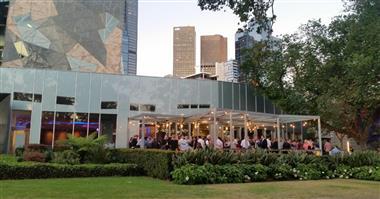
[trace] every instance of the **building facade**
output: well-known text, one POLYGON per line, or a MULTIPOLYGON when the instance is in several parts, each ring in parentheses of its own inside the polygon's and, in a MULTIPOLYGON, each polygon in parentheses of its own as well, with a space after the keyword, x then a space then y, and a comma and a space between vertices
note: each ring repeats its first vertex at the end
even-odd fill
POLYGON ((124 73, 122 58, 125 63, 127 73, 134 74, 136 70, 137 32, 137 1, 125 0, 90 1, 84 0, 73 1, 51 0, 40 1, 30 0, 14 0, 10 2, 6 28, 5 45, 3 56, 3 63, 9 66, 17 67, 40 68, 48 68, 58 70, 79 71, 118 74, 124 73))
MULTIPOLYGON (((258 26, 256 25, 251 25, 250 29, 248 29, 244 31, 240 31, 235 34, 235 59, 239 67, 239 69, 246 60, 247 53, 247 49, 248 50, 254 47, 255 43, 268 39, 268 34, 265 30, 259 33, 257 30, 258 26)), ((244 73, 240 73, 241 76, 239 81, 245 81, 244 73)))
POLYGON ((229 60, 229 61, 221 63, 216 63, 216 72, 217 80, 220 81, 235 82, 239 82, 239 68, 237 62, 234 60, 229 60))
POLYGON ((220 35, 209 35, 205 36, 201 36, 201 72, 206 72, 211 74, 214 75, 216 74, 215 65, 216 62, 226 62, 227 60, 227 38, 224 37, 220 35))
POLYGON ((128 118, 144 113, 175 115, 186 115, 206 112, 214 108, 219 108, 235 110, 276 114, 281 112, 268 99, 258 94, 251 86, 244 84, 206 80, 191 80, 183 79, 117 75, 41 69, 4 68, 0 69, 0 106, 2 107, 0 115, 0 125, 9 125, 1 129, 5 132, 0 132, 0 137, 3 149, 13 149, 25 140, 30 143, 53 145, 58 140, 64 139, 67 134, 71 134, 84 137, 92 133, 97 133, 111 137, 110 142, 119 148, 127 147, 129 138, 139 132, 132 128, 128 118))
POLYGON ((125 17, 124 19, 125 23, 125 26, 123 34, 122 58, 123 62, 123 66, 124 74, 131 75, 136 75, 137 73, 137 44, 138 36, 137 32, 138 28, 138 1, 136 0, 126 0, 125 8, 126 12, 124 13, 125 17))
POLYGON ((196 36, 195 27, 191 26, 185 26, 183 27, 174 27, 173 30, 173 76, 178 77, 184 77, 195 73, 196 59, 196 36))

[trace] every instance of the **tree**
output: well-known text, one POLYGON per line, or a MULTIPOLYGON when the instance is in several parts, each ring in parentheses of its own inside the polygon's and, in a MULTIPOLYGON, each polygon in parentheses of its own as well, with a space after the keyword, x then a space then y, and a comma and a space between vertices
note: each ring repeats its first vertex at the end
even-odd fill
POLYGON ((311 21, 300 28, 300 32, 292 35, 286 35, 278 41, 269 40, 258 44, 248 52, 249 59, 242 67, 244 72, 253 83, 271 99, 275 101, 281 108, 290 113, 320 115, 323 122, 323 126, 329 130, 346 135, 355 139, 361 146, 365 147, 370 131, 374 126, 375 111, 380 109, 380 2, 376 0, 348 0, 346 4, 346 14, 335 18, 328 26, 323 25, 320 20, 311 21))
POLYGON ((232 9, 235 15, 239 16, 240 20, 243 24, 243 28, 251 28, 246 24, 252 23, 256 23, 260 25, 258 28, 258 32, 265 30, 271 33, 272 29, 272 25, 276 18, 276 16, 274 13, 274 0, 198 0, 198 6, 203 10, 210 10, 215 11, 222 10, 226 8, 232 9))

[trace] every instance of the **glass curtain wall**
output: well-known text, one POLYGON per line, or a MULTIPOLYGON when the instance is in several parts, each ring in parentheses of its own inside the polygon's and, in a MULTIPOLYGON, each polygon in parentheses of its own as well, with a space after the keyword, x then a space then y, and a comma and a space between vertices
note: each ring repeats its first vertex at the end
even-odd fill
POLYGON ((88 125, 88 114, 86 113, 76 113, 75 117, 74 128, 74 136, 79 137, 87 137, 89 123, 88 125))
POLYGON ((46 145, 52 145, 53 136, 54 122, 55 113, 53 112, 42 112, 41 125, 41 130, 40 143, 46 145))

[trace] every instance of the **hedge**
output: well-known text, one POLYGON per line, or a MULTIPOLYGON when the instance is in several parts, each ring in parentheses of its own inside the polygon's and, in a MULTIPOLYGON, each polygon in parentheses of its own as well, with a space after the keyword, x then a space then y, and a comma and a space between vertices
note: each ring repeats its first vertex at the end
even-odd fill
POLYGON ((350 166, 342 165, 332 172, 315 164, 300 164, 293 168, 291 166, 284 164, 276 165, 274 164, 269 167, 262 165, 233 164, 219 165, 214 165, 206 163, 207 164, 201 165, 189 164, 176 169, 172 173, 173 181, 178 184, 206 184, 229 183, 254 182, 260 181, 281 180, 316 180, 321 179, 344 178, 346 179, 351 178, 366 180, 371 180, 380 181, 380 168, 371 166, 350 168, 350 166))
POLYGON ((115 149, 110 151, 110 161, 113 163, 127 163, 136 164, 142 167, 147 176, 162 179, 170 179, 170 173, 173 171, 172 160, 175 154, 175 151, 158 150, 152 149, 115 149))
POLYGON ((31 179, 54 178, 60 178, 83 177, 88 177, 111 176, 139 176, 144 174, 143 169, 139 167, 135 164, 113 164, 97 165, 93 164, 71 165, 60 164, 38 163, 33 163, 29 162, 25 163, 8 163, 0 162, 0 180, 7 179, 31 179))

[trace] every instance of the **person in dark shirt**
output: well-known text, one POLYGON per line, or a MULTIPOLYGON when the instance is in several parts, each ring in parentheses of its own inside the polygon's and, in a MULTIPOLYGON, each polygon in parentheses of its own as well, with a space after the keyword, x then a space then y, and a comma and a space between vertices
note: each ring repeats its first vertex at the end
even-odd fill
POLYGON ((283 145, 283 149, 286 150, 290 150, 291 149, 291 145, 288 140, 285 140, 285 141, 283 145))

